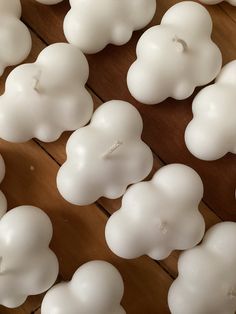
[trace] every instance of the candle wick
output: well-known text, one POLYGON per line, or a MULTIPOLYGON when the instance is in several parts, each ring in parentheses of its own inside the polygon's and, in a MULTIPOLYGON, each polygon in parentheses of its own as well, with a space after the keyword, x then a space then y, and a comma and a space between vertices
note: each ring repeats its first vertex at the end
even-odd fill
POLYGON ((165 222, 160 221, 158 224, 158 226, 162 234, 166 234, 168 230, 167 229, 167 223, 165 222))
POLYGON ((124 143, 118 140, 101 156, 104 158, 108 158, 111 154, 112 156, 112 153, 120 147, 120 146, 124 143))
POLYGON ((39 86, 39 82, 41 74, 41 71, 39 71, 37 75, 34 77, 33 78, 33 89, 37 92, 39 93, 40 91, 39 86))
POLYGON ((232 288, 228 291, 228 295, 231 299, 236 297, 236 290, 233 288, 232 288))
POLYGON ((173 39, 173 41, 176 45, 177 50, 182 53, 186 51, 187 51, 188 47, 186 42, 182 39, 181 39, 176 36, 173 39))

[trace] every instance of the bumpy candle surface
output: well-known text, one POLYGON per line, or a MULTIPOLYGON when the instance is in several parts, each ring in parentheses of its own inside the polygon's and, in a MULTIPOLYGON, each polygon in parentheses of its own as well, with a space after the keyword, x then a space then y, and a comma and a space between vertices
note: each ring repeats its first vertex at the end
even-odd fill
POLYGON ((7 66, 19 64, 27 57, 30 52, 31 48, 31 36, 29 31, 27 27, 20 21, 21 13, 21 5, 20 0, 0 0, 0 57, 0 76, 3 74, 4 70, 7 66))
POLYGON ((85 84, 88 78, 89 70, 88 64, 86 59, 82 52, 76 47, 72 45, 64 43, 58 43, 47 47, 40 53, 35 63, 20 65, 11 72, 6 81, 6 87, 5 92, 0 98, 0 137, 11 142, 24 142, 29 140, 34 137, 45 142, 49 142, 57 140, 63 131, 77 129, 84 125, 90 120, 93 110, 93 102, 91 96, 85 88, 85 84))
POLYGON ((163 17, 160 25, 148 29, 142 36, 138 42, 137 47, 137 59, 131 66, 128 72, 127 81, 129 89, 134 98, 143 103, 153 105, 161 102, 170 97, 180 100, 184 99, 190 96, 196 87, 208 84, 215 78, 221 69, 222 61, 221 52, 211 39, 212 25, 212 20, 207 10, 201 5, 195 2, 189 1, 183 1, 175 5, 168 10, 163 17))
POLYGON ((123 281, 119 273, 113 265, 103 261, 93 261, 85 264, 78 269, 70 282, 58 284, 48 291, 43 301, 41 311, 42 314, 119 314, 126 314, 123 308, 120 304, 124 290, 123 281))
POLYGON ((196 245, 202 238, 204 233, 205 227, 204 219, 198 210, 198 205, 203 195, 203 185, 200 177, 192 168, 179 164, 172 164, 162 168, 156 173, 151 181, 137 183, 129 188, 123 197, 121 209, 115 212, 108 221, 106 227, 106 240, 111 250, 120 257, 127 258, 136 258, 142 255, 146 254, 153 258, 158 260, 166 258, 174 249, 188 249, 196 245))
POLYGON ((229 152, 236 154, 236 59, 223 67, 222 71, 217 78, 215 84, 209 86, 200 91, 193 101, 193 119, 187 127, 185 134, 185 141, 188 148, 192 154, 201 159, 206 160, 215 160, 222 157, 229 152))
POLYGON ((143 125, 141 116, 135 107, 128 103, 123 101, 113 100, 102 105, 96 110, 89 125, 74 132, 69 139, 66 146, 67 159, 58 172, 57 181, 58 188, 62 196, 68 201, 74 204, 81 205, 85 205, 93 203, 99 198, 103 196, 113 199, 123 195, 128 185, 141 181, 150 173, 153 163, 153 158, 151 150, 141 139, 143 125))
POLYGON ((183 253, 180 257, 178 264, 179 275, 172 285, 169 291, 168 302, 172 314, 234 314, 236 310, 236 248, 235 244, 236 232, 236 222, 222 222, 209 229, 204 238, 202 244, 194 248, 183 253))
POLYGON ((31 295, 41 294, 50 288, 56 280, 58 273, 58 262, 56 256, 48 247, 52 236, 52 225, 48 216, 41 209, 31 206, 20 206, 9 211, 0 219, 0 304, 10 308, 14 308, 19 306, 24 303, 27 297, 31 295))
POLYGON ((154 15, 156 8, 156 0, 85 0, 70 0, 71 9, 66 16, 64 22, 64 32, 68 42, 77 45, 84 53, 95 53, 103 49, 108 44, 122 45, 129 41, 132 35, 133 31, 143 28, 150 22, 154 15))

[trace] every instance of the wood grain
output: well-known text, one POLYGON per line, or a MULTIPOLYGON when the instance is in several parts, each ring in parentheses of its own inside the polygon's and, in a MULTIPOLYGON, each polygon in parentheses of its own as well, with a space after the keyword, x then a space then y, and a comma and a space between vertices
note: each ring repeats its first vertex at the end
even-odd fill
POLYGON ((234 8, 228 3, 224 2, 220 4, 220 6, 231 19, 235 22, 236 22, 236 10, 235 6, 234 8))
MULTIPOLYGON (((1 187, 6 195, 9 202, 9 208, 24 204, 30 204, 40 207, 47 212, 53 222, 54 232, 52 247, 59 259, 60 265, 60 277, 64 280, 70 279, 74 271, 83 263, 95 259, 103 259, 111 262, 120 270, 125 282, 125 293, 123 304, 128 314, 164 314, 169 313, 166 300, 168 289, 173 279, 178 274, 176 265, 179 253, 175 252, 167 259, 158 263, 147 257, 129 261, 118 258, 108 250, 104 237, 104 229, 108 216, 119 208, 121 200, 100 199, 97 204, 84 207, 73 206, 64 201, 56 190, 55 180, 57 171, 65 159, 65 145, 70 133, 66 132, 57 142, 45 144, 34 140, 24 144, 11 144, 0 140, 0 150, 6 162, 7 170, 6 177, 1 187), (29 169, 34 166, 34 171, 29 169)), ((109 46, 100 53, 88 56, 90 67, 90 75, 88 86, 97 108, 102 102, 112 99, 121 99, 129 101, 137 107, 144 119, 144 129, 143 138, 152 148, 155 160, 153 172, 166 163, 179 162, 189 165, 196 169, 203 179, 205 188, 204 201, 200 204, 200 209, 206 221, 207 228, 223 219, 236 221, 236 203, 234 197, 234 190, 236 186, 236 157, 231 154, 215 162, 204 162, 196 159, 188 152, 184 144, 183 137, 185 128, 192 116, 191 107, 192 97, 184 101, 177 101, 170 99, 156 106, 145 106, 135 101, 129 93, 126 84, 126 74, 130 65, 135 59, 135 47, 138 39, 144 31, 136 32, 129 43, 121 47, 109 46)), ((63 19, 69 8, 68 0, 54 6, 41 5, 34 0, 22 0, 23 10, 23 20, 32 29, 33 47, 30 57, 25 62, 33 62, 41 50, 48 44, 65 40, 62 29, 63 19)), ((224 3, 216 6, 208 7, 214 22, 213 38, 220 47, 224 58, 224 63, 235 58, 236 54, 236 9, 224 3)), ((0 314, 29 314, 34 312, 40 314, 39 308, 42 296, 29 297, 27 302, 18 309, 10 310, 0 307, 0 314)), ((174 0, 159 0, 157 13, 151 24, 159 23, 164 12, 172 5, 180 1, 174 0)), ((0 89, 3 93, 5 79, 11 67, 0 80, 0 89)))

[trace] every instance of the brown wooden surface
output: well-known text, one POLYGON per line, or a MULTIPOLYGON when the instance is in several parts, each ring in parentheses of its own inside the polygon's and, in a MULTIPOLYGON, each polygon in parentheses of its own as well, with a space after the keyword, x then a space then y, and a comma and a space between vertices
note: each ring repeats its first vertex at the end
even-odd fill
MULTIPOLYGON (((46 211, 52 220, 54 227, 54 234, 52 246, 60 261, 60 280, 70 279, 74 271, 82 264, 92 259, 103 259, 111 262, 120 270, 125 282, 125 292, 123 304, 128 314, 162 314, 169 313, 166 300, 168 289, 177 272, 176 264, 179 253, 175 252, 167 259, 158 263, 147 257, 129 261, 118 258, 110 252, 105 243, 104 236, 104 229, 107 218, 113 212, 119 208, 120 199, 113 201, 105 199, 100 199, 97 204, 81 208, 67 203, 62 199, 56 189, 55 179, 59 166, 65 159, 65 143, 70 133, 65 133, 57 142, 47 144, 39 142, 33 140, 24 144, 11 144, 0 140, 0 150, 6 162, 7 171, 5 179, 1 187, 8 199, 9 209, 22 204, 31 204, 40 207, 46 211)), ((137 103, 129 94, 126 84, 126 74, 130 65, 135 58, 135 49, 136 43, 143 31, 135 33, 129 43, 121 47, 109 46, 99 54, 88 56, 90 67, 90 75, 88 86, 93 96, 96 108, 104 101, 115 99, 122 99, 130 101, 138 108, 144 120, 144 131, 143 138, 152 148, 155 160, 154 170, 167 163, 180 162, 191 166, 197 170, 203 179, 205 188, 204 200, 200 206, 208 227, 222 219, 236 221, 236 203, 234 197, 234 192, 236 185, 236 155, 229 154, 216 162, 203 162, 191 156, 184 145, 183 136, 184 130, 191 117, 191 102, 193 97, 184 101, 175 101, 170 99, 156 106, 147 106, 137 103)), ((41 50, 48 44, 60 41, 65 41, 62 29, 63 18, 69 7, 67 0, 60 4, 53 6, 47 6, 36 3, 35 0, 22 0, 23 10, 23 20, 32 29, 33 48, 30 56, 27 61, 33 62, 41 50)), ((225 3, 219 5, 208 7, 214 22, 213 38, 222 50, 224 63, 236 58, 236 8, 225 3)), ((17 309, 13 310, 0 307, 0 314, 21 314, 40 313, 39 309, 42 296, 29 297, 25 304, 17 309)), ((159 23, 162 15, 170 6, 180 1, 174 0, 159 0, 157 13, 151 24, 159 23)), ((11 68, 5 74, 0 80, 0 89, 3 93, 5 79, 11 68)))

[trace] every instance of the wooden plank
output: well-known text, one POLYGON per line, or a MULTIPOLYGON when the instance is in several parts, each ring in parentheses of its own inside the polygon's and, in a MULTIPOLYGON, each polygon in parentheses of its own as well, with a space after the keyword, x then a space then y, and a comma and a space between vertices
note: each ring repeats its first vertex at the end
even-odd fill
MULTIPOLYGON (((215 211, 219 217, 229 220, 236 220, 236 204, 234 194, 236 183, 236 155, 230 154, 217 161, 211 162, 207 162, 199 160, 192 156, 188 151, 183 140, 184 131, 192 116, 191 107, 192 97, 184 101, 177 101, 170 99, 156 106, 147 106, 140 104, 133 99, 129 93, 126 84, 126 77, 127 71, 130 65, 135 59, 135 47, 138 39, 142 32, 136 32, 131 40, 127 45, 120 47, 110 46, 100 53, 88 57, 90 65, 90 73, 89 85, 96 94, 105 101, 112 99, 121 99, 129 101, 135 105, 139 110, 144 120, 144 139, 151 147, 155 154, 161 157, 166 163, 179 162, 184 163, 196 169, 203 179, 205 190, 204 201, 215 211)), ((63 17, 68 9, 68 3, 64 2, 56 6, 44 6, 36 3, 23 0, 23 19, 48 43, 59 41, 64 41, 62 26, 63 17), (47 19, 43 18, 47 15, 47 19)), ((219 5, 207 7, 211 14, 214 22, 214 28, 213 37, 222 50, 224 58, 224 62, 234 59, 236 50, 236 43, 235 39, 236 33, 235 23, 226 14, 219 5)), ((152 24, 159 23, 162 15, 169 7, 180 1, 172 0, 158 1, 158 10, 152 24)))
POLYGON ((220 6, 229 17, 236 23, 236 7, 229 4, 230 3, 224 2, 220 4, 220 6))

